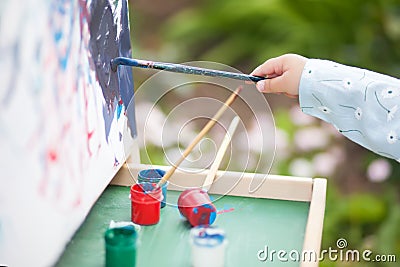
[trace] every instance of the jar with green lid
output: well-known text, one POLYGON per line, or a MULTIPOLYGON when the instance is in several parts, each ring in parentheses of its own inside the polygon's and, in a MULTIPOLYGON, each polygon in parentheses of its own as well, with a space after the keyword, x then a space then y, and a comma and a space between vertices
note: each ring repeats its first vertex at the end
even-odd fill
POLYGON ((136 263, 136 249, 137 233, 133 225, 129 225, 125 226, 112 228, 107 229, 104 236, 105 237, 106 257, 106 267, 135 267, 136 263))

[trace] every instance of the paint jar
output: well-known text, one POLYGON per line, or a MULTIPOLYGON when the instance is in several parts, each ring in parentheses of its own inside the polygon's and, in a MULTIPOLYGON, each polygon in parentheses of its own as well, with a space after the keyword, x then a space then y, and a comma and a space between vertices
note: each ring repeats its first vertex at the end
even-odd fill
MULTIPOLYGON (((165 174, 165 171, 164 171, 160 169, 144 169, 146 170, 141 170, 138 174, 138 183, 148 182, 151 183, 158 183, 162 178, 165 174)), ((162 189, 163 199, 161 203, 161 208, 165 207, 166 206, 167 194, 167 188, 169 184, 168 180, 167 182, 162 185, 162 189)))
POLYGON ((227 241, 225 236, 225 232, 219 228, 198 226, 191 229, 190 233, 191 255, 191 262, 193 267, 223 267, 225 260, 225 253, 227 241))
POLYGON ((105 258, 105 266, 108 267, 119 266, 134 267, 136 264, 136 247, 137 233, 133 225, 127 225, 127 226, 111 228, 107 229, 104 236, 105 240, 106 253, 105 258))
POLYGON ((155 183, 140 183, 132 186, 130 191, 131 207, 131 218, 132 222, 141 225, 152 225, 158 223, 160 216, 160 207, 163 197, 161 188, 155 183))
POLYGON ((210 225, 215 221, 216 217, 217 211, 215 207, 212 203, 207 192, 200 188, 194 188, 192 189, 187 189, 181 193, 178 199, 178 208, 180 212, 189 222, 193 226, 197 226, 201 225, 205 226, 210 225))

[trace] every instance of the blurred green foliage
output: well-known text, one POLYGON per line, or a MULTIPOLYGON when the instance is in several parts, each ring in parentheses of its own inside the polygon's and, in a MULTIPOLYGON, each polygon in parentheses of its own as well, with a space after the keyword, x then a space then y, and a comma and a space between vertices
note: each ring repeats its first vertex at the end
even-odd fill
MULTIPOLYGON (((357 66, 399 77, 400 63, 400 0, 262 0, 203 0, 192 2, 168 16, 158 28, 160 51, 176 51, 164 54, 154 51, 161 59, 179 62, 198 60, 207 60, 235 66, 239 69, 249 72, 266 59, 286 53, 296 53, 315 58, 327 58, 344 64, 357 66)), ((392 170, 390 178, 381 184, 372 184, 373 190, 342 192, 341 184, 333 176, 329 178, 323 241, 322 248, 335 247, 337 239, 344 238, 348 241, 351 249, 370 249, 375 254, 395 254, 400 262, 400 219, 399 186, 400 168, 398 162, 391 161, 392 170)), ((280 109, 274 112, 277 127, 286 132, 291 146, 295 135, 302 127, 296 125, 290 117, 288 110, 280 109)), ((365 150, 356 151, 362 155, 356 158, 364 161, 359 164, 353 161, 350 155, 340 168, 366 175, 366 170, 371 162, 380 157, 365 150)), ((291 150, 289 156, 276 162, 276 169, 279 174, 290 174, 290 162, 300 155, 310 160, 318 151, 303 152, 291 150)), ((334 262, 325 260, 320 266, 365 266, 366 262, 334 262)), ((367 266, 398 266, 398 263, 391 263, 373 262, 367 266)), ((153 156, 156 160, 162 161, 162 157, 153 156)), ((335 140, 344 146, 345 142, 335 140)), ((353 153, 348 148, 346 153, 353 153)))
POLYGON ((181 59, 189 60, 198 59, 216 61, 231 65, 244 64, 254 66, 262 60, 289 52, 295 52, 311 57, 321 57, 361 66, 379 71, 384 71, 395 76, 399 72, 400 47, 398 43, 400 39, 400 8, 398 0, 354 0, 348 1, 324 0, 218 0, 197 1, 194 5, 179 12, 163 25, 163 33, 166 41, 174 44, 180 52, 181 59))

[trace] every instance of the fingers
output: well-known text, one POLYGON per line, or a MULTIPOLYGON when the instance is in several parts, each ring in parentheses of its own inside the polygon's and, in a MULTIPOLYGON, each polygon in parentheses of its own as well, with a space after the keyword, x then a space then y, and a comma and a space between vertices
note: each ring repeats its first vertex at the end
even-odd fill
POLYGON ((298 94, 298 89, 300 77, 306 61, 306 58, 298 55, 292 54, 288 54, 277 57, 269 59, 255 69, 251 74, 254 75, 271 78, 266 80, 261 81, 256 84, 257 89, 261 92, 268 93, 283 93, 289 96, 296 97, 298 94))
POLYGON ((283 68, 282 61, 278 58, 271 58, 256 68, 251 74, 252 75, 264 77, 268 77, 281 75, 283 72, 283 68))
POLYGON ((287 93, 285 88, 289 87, 288 86, 288 78, 286 74, 286 73, 283 74, 278 76, 274 78, 269 79, 264 81, 264 85, 259 87, 263 87, 263 91, 261 92, 270 93, 287 93))
POLYGON ((275 86, 276 83, 280 84, 279 83, 279 79, 278 79, 283 73, 283 66, 282 62, 279 57, 277 58, 272 58, 266 61, 255 69, 251 74, 252 75, 271 78, 273 79, 270 79, 261 81, 256 84, 257 89, 261 92, 268 92, 266 93, 277 92, 273 89, 277 88, 275 86))

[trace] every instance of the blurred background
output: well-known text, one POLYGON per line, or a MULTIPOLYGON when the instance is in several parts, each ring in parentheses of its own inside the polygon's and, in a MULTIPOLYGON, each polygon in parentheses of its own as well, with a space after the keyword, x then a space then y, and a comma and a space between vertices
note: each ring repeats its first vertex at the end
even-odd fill
MULTIPOLYGON (((130 9, 133 55, 137 58, 178 63, 192 61, 212 61, 229 65, 245 73, 249 73, 266 59, 286 53, 295 53, 314 58, 325 58, 341 63, 369 69, 396 77, 400 77, 400 0, 353 0, 349 1, 327 0, 202 0, 195 1, 183 0, 130 0, 130 9)), ((375 254, 396 254, 398 263, 371 263, 367 266, 397 266, 400 259, 400 163, 380 157, 341 136, 333 127, 301 112, 297 100, 275 95, 265 95, 271 107, 276 127, 275 140, 277 150, 271 170, 273 174, 328 178, 328 190, 322 248, 335 247, 339 237, 348 240, 348 249, 370 249, 375 254)), ((158 148, 159 144, 150 141, 146 147, 146 153, 152 154, 151 161, 156 164, 166 164, 164 156, 158 148)), ((134 70, 136 89, 155 72, 150 71, 134 70)), ((320 266, 365 266, 366 262, 333 262, 326 259, 320 266)), ((165 116, 160 107, 159 116, 165 116)))

